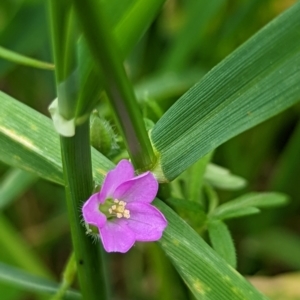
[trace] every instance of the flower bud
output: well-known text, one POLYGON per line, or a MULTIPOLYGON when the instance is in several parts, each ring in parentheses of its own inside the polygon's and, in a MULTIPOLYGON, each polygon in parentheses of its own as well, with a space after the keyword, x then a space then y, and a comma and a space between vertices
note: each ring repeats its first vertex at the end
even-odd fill
POLYGON ((115 140, 115 135, 111 126, 107 121, 101 118, 100 117, 97 111, 93 111, 91 115, 90 122, 90 138, 91 144, 92 146, 103 154, 107 156, 109 155, 112 150, 117 148, 117 144, 115 140))

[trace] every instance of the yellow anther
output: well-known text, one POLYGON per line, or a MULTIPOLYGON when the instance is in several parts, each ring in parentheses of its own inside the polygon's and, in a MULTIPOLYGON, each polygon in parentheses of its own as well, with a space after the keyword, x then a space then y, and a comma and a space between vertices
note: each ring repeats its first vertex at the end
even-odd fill
POLYGON ((131 218, 130 217, 130 211, 127 209, 126 209, 123 214, 123 216, 127 219, 131 218))
POLYGON ((120 218, 125 217, 123 218, 129 219, 130 217, 130 211, 127 209, 125 209, 127 203, 124 201, 119 201, 118 199, 114 199, 114 203, 116 203, 117 204, 113 204, 108 210, 109 214, 115 216, 120 219, 120 218))
POLYGON ((121 213, 123 213, 125 209, 124 206, 118 206, 117 211, 121 213))

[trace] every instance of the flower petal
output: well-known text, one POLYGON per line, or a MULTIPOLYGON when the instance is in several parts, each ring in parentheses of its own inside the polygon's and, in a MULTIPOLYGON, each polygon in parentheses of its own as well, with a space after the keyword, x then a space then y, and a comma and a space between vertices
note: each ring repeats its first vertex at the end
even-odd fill
POLYGON ((107 173, 107 175, 104 180, 100 193, 98 194, 100 203, 104 202, 106 198, 110 198, 117 187, 124 182, 134 177, 134 169, 131 163, 127 160, 121 160, 114 169, 113 169, 107 173))
POLYGON ((155 241, 160 239, 162 235, 163 231, 167 225, 167 221, 162 213, 155 207, 147 203, 136 202, 134 203, 128 203, 125 208, 130 210, 130 218, 127 225, 135 234, 136 241, 155 241))
POLYGON ((127 221, 123 220, 117 220, 111 221, 106 222, 105 226, 100 229, 100 235, 104 248, 108 252, 118 252, 125 253, 134 245, 135 241, 135 234, 127 226, 127 221))
POLYGON ((146 172, 136 177, 126 181, 117 187, 112 196, 117 199, 122 200, 128 203, 137 201, 140 202, 151 203, 154 199, 157 193, 158 189, 158 183, 154 176, 151 172, 146 172))
POLYGON ((82 212, 84 220, 87 223, 98 227, 99 229, 105 224, 106 220, 106 216, 99 211, 99 205, 98 194, 93 194, 84 204, 82 208, 82 212))

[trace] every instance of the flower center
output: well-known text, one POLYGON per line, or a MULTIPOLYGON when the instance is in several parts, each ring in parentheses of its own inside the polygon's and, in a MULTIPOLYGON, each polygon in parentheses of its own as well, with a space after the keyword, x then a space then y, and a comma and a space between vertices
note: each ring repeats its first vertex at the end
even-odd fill
POLYGON ((127 203, 121 200, 121 201, 117 199, 107 199, 103 205, 102 203, 99 207, 99 210, 106 215, 107 218, 110 219, 114 217, 116 217, 119 219, 123 217, 124 218, 129 219, 130 217, 130 212, 129 210, 125 208, 127 203))

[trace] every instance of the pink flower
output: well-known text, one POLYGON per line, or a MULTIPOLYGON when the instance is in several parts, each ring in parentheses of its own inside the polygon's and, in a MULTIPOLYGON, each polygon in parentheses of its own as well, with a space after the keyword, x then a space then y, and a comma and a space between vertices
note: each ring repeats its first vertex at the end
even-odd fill
POLYGON ((85 203, 82 210, 85 223, 97 227, 105 250, 108 252, 120 252, 125 253, 133 246, 136 241, 155 241, 160 239, 164 230, 167 225, 167 221, 161 212, 155 207, 150 204, 154 199, 158 190, 158 182, 150 171, 134 177, 134 169, 130 162, 126 160, 121 160, 114 170, 109 171, 105 179, 100 192, 92 195, 85 203))

